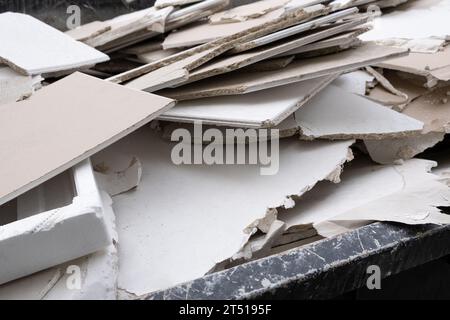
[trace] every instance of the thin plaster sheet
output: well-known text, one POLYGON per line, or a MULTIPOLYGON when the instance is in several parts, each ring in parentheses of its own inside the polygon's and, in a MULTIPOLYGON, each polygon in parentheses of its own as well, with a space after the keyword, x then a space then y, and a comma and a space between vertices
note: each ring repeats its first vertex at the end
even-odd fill
POLYGON ((320 234, 326 237, 331 230, 322 222, 329 221, 339 222, 344 221, 390 221, 408 224, 425 224, 432 223, 437 224, 450 223, 450 216, 440 213, 439 206, 450 206, 450 188, 443 183, 439 181, 440 177, 430 173, 432 167, 436 166, 435 162, 426 160, 414 159, 406 161, 401 165, 374 165, 365 159, 361 159, 351 163, 344 171, 341 178, 341 183, 337 185, 325 182, 321 183, 308 193, 298 200, 294 208, 286 211, 278 218, 286 223, 287 230, 303 225, 313 224, 320 234))
POLYGON ((232 95, 265 89, 309 79, 359 68, 367 65, 376 63, 391 57, 401 56, 407 54, 407 50, 380 46, 373 44, 366 44, 360 47, 329 55, 314 58, 295 60, 290 64, 284 68, 280 70, 252 73, 246 73, 242 70, 221 75, 211 79, 207 79, 181 87, 164 91, 165 94, 176 99, 188 99, 218 95, 232 95))
POLYGON ((218 262, 238 251, 240 247, 257 228, 270 223, 274 208, 282 206, 288 207, 293 203, 289 196, 302 194, 313 187, 318 181, 328 179, 337 182, 342 165, 351 158, 350 146, 354 141, 328 142, 302 142, 295 139, 280 140, 280 165, 277 175, 261 176, 259 166, 249 165, 173 165, 171 158, 172 144, 146 126, 103 152, 113 154, 117 152, 135 154, 143 164, 142 181, 136 190, 113 197, 120 242, 120 266, 119 287, 133 294, 139 295, 167 287, 202 276, 218 262))
POLYGON ((6 64, 20 73, 26 75, 35 75, 92 66, 92 65, 109 60, 108 56, 84 44, 73 39, 69 36, 38 20, 30 16, 18 13, 7 12, 0 14, 0 38, 2 42, 0 49, 0 61, 6 64))

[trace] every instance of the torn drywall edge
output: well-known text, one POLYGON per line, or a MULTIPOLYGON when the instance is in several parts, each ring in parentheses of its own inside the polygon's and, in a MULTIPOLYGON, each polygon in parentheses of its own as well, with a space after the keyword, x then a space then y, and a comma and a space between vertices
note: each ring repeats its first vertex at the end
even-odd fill
POLYGON ((167 90, 160 92, 176 99, 188 99, 208 97, 213 96, 242 94, 311 79, 323 76, 352 70, 376 63, 392 57, 405 55, 409 52, 403 49, 384 47, 372 44, 365 44, 363 46, 338 53, 320 57, 308 59, 308 65, 301 60, 293 62, 281 70, 269 72, 249 73, 244 74, 236 72, 221 75, 214 78, 215 82, 208 79, 185 86, 173 89, 167 90))
POLYGON ((443 132, 432 132, 425 134, 419 133, 419 134, 409 137, 393 139, 373 140, 363 141, 369 154, 373 161, 382 164, 390 164, 395 162, 398 160, 404 160, 413 158, 416 155, 435 145, 444 139, 445 133, 443 132))
POLYGON ((74 174, 78 195, 74 200, 73 204, 68 206, 35 215, 0 227, 0 250, 4 258, 0 262, 0 285, 7 282, 88 254, 103 248, 111 243, 111 237, 103 216, 103 207, 92 172, 90 163, 88 159, 78 166, 79 170, 75 169, 74 174), (62 239, 70 239, 70 244, 61 246, 62 239))
MULTIPOLYGON (((216 56, 232 48, 237 43, 241 41, 245 41, 265 35, 276 30, 279 30, 308 17, 304 12, 296 12, 296 13, 288 16, 270 20, 257 27, 252 27, 243 30, 239 30, 232 34, 223 38, 185 50, 179 53, 163 59, 159 61, 145 65, 109 78, 106 80, 116 83, 121 83, 138 77, 144 74, 150 73, 158 69, 176 62, 189 58, 206 50, 210 50, 216 48, 216 50, 212 50, 211 54, 206 55, 202 58, 187 65, 184 68, 188 70, 199 66, 216 56)), ((171 49, 171 47, 163 47, 163 49, 171 49)))
POLYGON ((354 28, 367 22, 367 18, 361 18, 353 21, 336 26, 308 35, 300 37, 294 40, 286 41, 281 44, 274 44, 267 47, 263 47, 256 51, 245 52, 238 55, 224 58, 221 61, 213 62, 205 66, 202 66, 190 73, 187 83, 194 82, 202 79, 207 78, 239 69, 246 66, 296 48, 343 32, 350 29, 354 28))
POLYGON ((352 8, 329 14, 329 8, 322 5, 316 5, 311 7, 305 8, 305 9, 312 13, 311 20, 293 26, 247 42, 236 45, 231 51, 233 53, 237 53, 249 50, 275 42, 296 35, 309 31, 310 32, 316 32, 322 27, 328 25, 333 26, 339 20, 358 12, 358 8, 352 8))
POLYGON ((327 177, 336 169, 336 164, 347 159, 349 147, 353 141, 331 142, 303 142, 293 139, 280 141, 280 173, 267 179, 259 175, 259 166, 210 166, 174 165, 171 161, 171 153, 174 143, 168 143, 148 128, 142 128, 139 132, 131 135, 114 146, 117 151, 136 155, 143 162, 143 178, 137 190, 114 197, 114 209, 117 214, 120 243, 119 251, 120 263, 119 288, 135 294, 151 291, 201 276, 213 267, 214 263, 231 256, 238 251, 242 244, 242 239, 248 236, 243 230, 248 224, 264 216, 267 208, 288 205, 292 202, 285 195, 303 192, 303 185, 312 183, 317 179, 310 176, 327 177), (164 248, 183 241, 186 250, 172 252, 164 248), (148 148, 149 144, 161 152, 155 153, 148 148), (177 197, 173 197, 174 183, 177 185, 177 197), (221 228, 205 227, 221 224, 221 228), (228 194, 227 201, 223 201, 223 194, 228 194), (279 185, 277 189, 269 188, 275 184, 279 185), (189 201, 192 205, 187 207, 184 201, 189 201), (160 215, 161 210, 171 214, 160 215), (261 203, 261 197, 265 199, 265 203, 261 203), (183 272, 178 271, 182 264, 183 272), (135 210, 129 210, 131 204, 135 210), (215 176, 223 178, 215 180, 215 176), (144 214, 147 218, 141 219, 144 214))
POLYGON ((255 258, 255 256, 263 256, 265 252, 268 252, 281 237, 288 226, 284 222, 279 212, 281 210, 285 212, 295 207, 297 202, 293 199, 301 199, 302 196, 314 188, 318 184, 326 181, 336 184, 340 183, 341 179, 341 175, 344 168, 345 163, 352 161, 354 158, 352 150, 349 148, 346 158, 341 160, 341 162, 327 176, 304 188, 302 191, 294 195, 286 196, 286 203, 282 206, 268 209, 266 213, 265 217, 256 220, 244 229, 244 231, 248 236, 244 238, 240 249, 233 256, 218 263, 216 265, 212 270, 219 270, 225 265, 231 264, 236 260, 247 260, 255 258), (252 242, 250 237, 255 234, 258 230, 265 234, 264 238, 256 242, 257 243, 252 242))

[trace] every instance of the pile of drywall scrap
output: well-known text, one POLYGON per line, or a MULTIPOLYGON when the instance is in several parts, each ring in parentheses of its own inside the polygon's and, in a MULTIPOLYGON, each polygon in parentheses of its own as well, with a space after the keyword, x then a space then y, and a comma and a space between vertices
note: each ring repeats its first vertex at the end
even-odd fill
POLYGON ((105 21, 94 21, 64 34, 26 15, 11 13, 0 14, 0 61, 0 156, 3 166, 0 171, 0 298, 57 299, 102 299, 133 298, 245 262, 346 232, 376 221, 389 221, 408 224, 450 224, 450 216, 443 212, 450 204, 450 183, 448 145, 438 144, 450 130, 450 82, 449 35, 442 13, 449 14, 450 6, 447 1, 433 0, 266 0, 228 9, 226 0, 158 0, 153 7, 105 21), (416 31, 405 24, 418 14, 430 23, 416 31), (6 30, 20 26, 17 40, 6 30), (383 15, 378 8, 391 8, 383 15))

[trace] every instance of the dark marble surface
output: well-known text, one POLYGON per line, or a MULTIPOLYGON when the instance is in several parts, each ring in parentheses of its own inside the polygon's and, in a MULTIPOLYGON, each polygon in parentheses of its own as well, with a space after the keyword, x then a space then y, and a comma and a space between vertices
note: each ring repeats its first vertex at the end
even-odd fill
POLYGON ((375 223, 351 232, 279 254, 248 263, 194 280, 163 291, 152 293, 143 297, 145 299, 260 299, 268 298, 275 299, 322 299, 331 298, 365 285, 368 277, 367 267, 371 265, 379 265, 383 278, 439 258, 450 253, 450 226, 406 226, 388 223, 375 223))

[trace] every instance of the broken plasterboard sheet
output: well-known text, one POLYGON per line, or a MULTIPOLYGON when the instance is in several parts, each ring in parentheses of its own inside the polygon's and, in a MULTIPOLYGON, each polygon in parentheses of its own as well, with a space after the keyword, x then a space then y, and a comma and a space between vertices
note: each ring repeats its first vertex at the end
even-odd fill
POLYGON ((4 63, 20 73, 26 75, 38 75, 93 66, 97 63, 103 62, 109 60, 108 56, 84 44, 73 39, 69 36, 38 20, 25 14, 7 12, 0 14, 0 39, 2 39, 2 45, 0 49, 0 62, 4 63))
POLYGON ((18 73, 12 69, 7 66, 0 65, 0 105, 21 100, 28 97, 32 95, 43 79, 40 75, 35 76, 23 75, 18 73))
POLYGON ((447 21, 450 11, 450 3, 446 0, 422 0, 420 1, 411 1, 401 7, 397 8, 391 12, 385 14, 373 20, 373 29, 361 37, 363 41, 380 41, 393 38, 412 39, 421 39, 433 37, 445 38, 450 36, 450 25, 442 22, 447 21), (416 27, 411 26, 411 21, 420 21, 420 26, 416 27))
POLYGON ((345 91, 333 85, 330 85, 320 92, 294 114, 300 130, 301 138, 306 139, 354 139, 377 140, 387 138, 392 138, 410 136, 415 133, 421 132, 424 126, 423 122, 417 120, 413 118, 392 110, 363 97, 345 91))
POLYGON ((75 73, 36 92, 31 99, 0 106, 0 156, 2 160, 0 192, 0 205, 12 199, 60 173, 150 121, 175 104, 173 100, 130 89, 79 73, 75 73))
POLYGON ((188 79, 190 70, 199 64, 212 58, 216 55, 221 53, 221 47, 214 47, 213 48, 199 52, 188 57, 157 69, 132 80, 125 84, 125 86, 130 88, 152 92, 168 87, 183 83, 188 79))
POLYGON ((450 190, 446 185, 438 181, 440 177, 430 173, 431 168, 437 164, 432 161, 416 159, 407 160, 401 165, 374 165, 366 160, 358 159, 346 166, 341 177, 341 181, 338 185, 325 182, 320 182, 314 189, 307 193, 298 200, 295 207, 284 211, 277 218, 285 222, 287 231, 303 225, 313 225, 322 236, 329 236, 332 232, 327 222, 335 222, 340 223, 353 221, 359 223, 363 220, 368 221, 390 221, 408 224, 450 223, 450 216, 440 213, 439 206, 448 206, 450 190))
POLYGON ((156 0, 154 4, 154 6, 158 9, 159 9, 171 6, 183 6, 185 5, 200 2, 205 0, 156 0))
POLYGON ((235 46, 237 43, 250 40, 287 27, 291 25, 299 22, 307 18, 308 14, 301 10, 287 16, 282 16, 281 18, 271 19, 260 25, 236 31, 228 36, 219 39, 190 49, 185 50, 179 53, 156 62, 148 64, 112 77, 106 80, 117 83, 121 83, 158 70, 158 69, 184 60, 189 61, 193 55, 200 55, 202 58, 189 63, 183 68, 188 69, 193 69, 203 64, 216 56, 221 54, 235 46), (210 50, 211 54, 202 55, 202 52, 210 50), (217 50, 211 50, 215 48, 217 50))
POLYGON ((416 53, 436 53, 444 48, 446 41, 443 39, 434 38, 418 39, 397 39, 389 39, 378 41, 376 42, 384 45, 405 48, 410 49, 411 52, 416 53))
POLYGON ((251 19, 258 18, 265 15, 270 12, 281 8, 291 0, 261 0, 263 1, 258 1, 248 4, 239 6, 225 11, 219 12, 214 14, 209 17, 209 24, 219 24, 239 22, 245 21, 251 19))
POLYGON ((435 86, 439 80, 444 81, 450 81, 450 46, 447 46, 444 50, 433 54, 419 53, 411 53, 407 56, 385 61, 377 65, 383 68, 405 72, 423 76, 432 79, 428 79, 429 87, 435 86))
POLYGON ((348 32, 319 41, 306 45, 278 55, 278 56, 282 56, 294 54, 299 54, 314 51, 328 49, 332 49, 336 47, 343 49, 351 48, 357 45, 361 42, 357 37, 361 34, 371 29, 367 27, 362 27, 352 31, 348 32))
POLYGON ((427 149, 432 147, 444 139, 445 133, 441 132, 430 132, 425 134, 421 133, 410 137, 389 139, 363 141, 371 158, 376 162, 382 164, 391 164, 399 160, 410 159, 419 154, 427 149))
POLYGON ((372 44, 365 44, 365 45, 334 54, 301 60, 296 60, 281 70, 255 73, 232 72, 232 73, 221 75, 212 79, 208 79, 174 89, 167 89, 160 93, 170 97, 181 100, 223 95, 233 95, 251 92, 265 89, 337 73, 353 70, 367 65, 376 63, 388 58, 407 54, 407 50, 403 49, 380 46, 372 44))
POLYGON ((74 39, 78 41, 84 42, 91 38, 95 37, 107 31, 111 30, 111 25, 108 24, 108 22, 98 21, 95 21, 88 23, 67 31, 65 33, 70 36, 74 39))
POLYGON ((176 122, 185 122, 192 123, 196 121, 201 121, 205 124, 239 127, 251 127, 255 128, 275 126, 310 100, 316 94, 337 77, 337 74, 320 78, 309 80, 275 88, 260 91, 243 95, 231 96, 224 96, 185 101, 178 103, 176 107, 159 116, 160 120, 176 122))
POLYGON ((323 29, 320 27, 327 25, 331 26, 339 20, 356 13, 359 10, 356 8, 352 8, 334 13, 328 14, 328 8, 321 5, 317 5, 304 9, 312 14, 311 18, 313 19, 279 31, 273 33, 250 41, 245 43, 239 44, 232 49, 232 53, 236 53, 253 49, 259 47, 284 39, 309 31, 312 32, 317 31, 318 28, 323 29))
POLYGON ((72 260, 99 250, 111 244, 112 240, 109 228, 104 215, 104 205, 95 181, 90 161, 86 160, 75 167, 73 176, 76 194, 71 204, 33 215, 24 219, 18 220, 0 227, 0 249, 3 257, 0 261, 0 284, 8 282, 65 262, 72 260))
POLYGON ((291 40, 264 46, 258 49, 223 58, 219 58, 218 61, 212 61, 209 63, 201 66, 190 73, 188 82, 192 82, 211 77, 216 75, 230 72, 246 66, 275 56, 279 54, 302 46, 343 32, 365 23, 368 21, 364 18, 355 21, 332 27, 291 40))
POLYGON ((276 175, 260 175, 260 166, 250 165, 175 165, 170 158, 175 143, 167 142, 147 126, 123 139, 104 152, 117 152, 137 155, 143 165, 142 181, 137 189, 114 197, 113 209, 116 214, 120 243, 119 250, 120 269, 119 287, 133 294, 140 295, 153 291, 170 287, 178 283, 194 279, 207 273, 215 264, 235 253, 260 224, 256 223, 266 215, 269 221, 274 208, 291 204, 290 196, 300 195, 313 187, 318 181, 326 179, 337 181, 342 165, 351 158, 350 146, 354 141, 326 142, 302 142, 297 139, 284 139, 280 141, 279 170, 276 175), (182 242, 183 250, 177 249, 182 242), (174 189, 177 194, 174 198, 174 189))
POLYGON ((92 156, 97 183, 98 182, 101 189, 106 191, 111 197, 131 190, 137 187, 141 179, 142 171, 142 166, 138 158, 130 155, 115 155, 115 157, 101 159, 95 156, 92 156))
MULTIPOLYGON (((240 22, 214 25, 210 24, 207 22, 201 23, 170 33, 165 39, 163 43, 163 48, 165 49, 191 47, 228 37, 236 34, 261 28, 265 28, 272 24, 276 24, 277 22, 285 21, 284 28, 297 23, 302 20, 308 18, 308 15, 301 9, 305 7, 300 7, 288 13, 283 9, 279 9, 272 11, 261 17, 240 22)), ((276 29, 265 34, 282 29, 283 28, 275 28, 276 29)))

